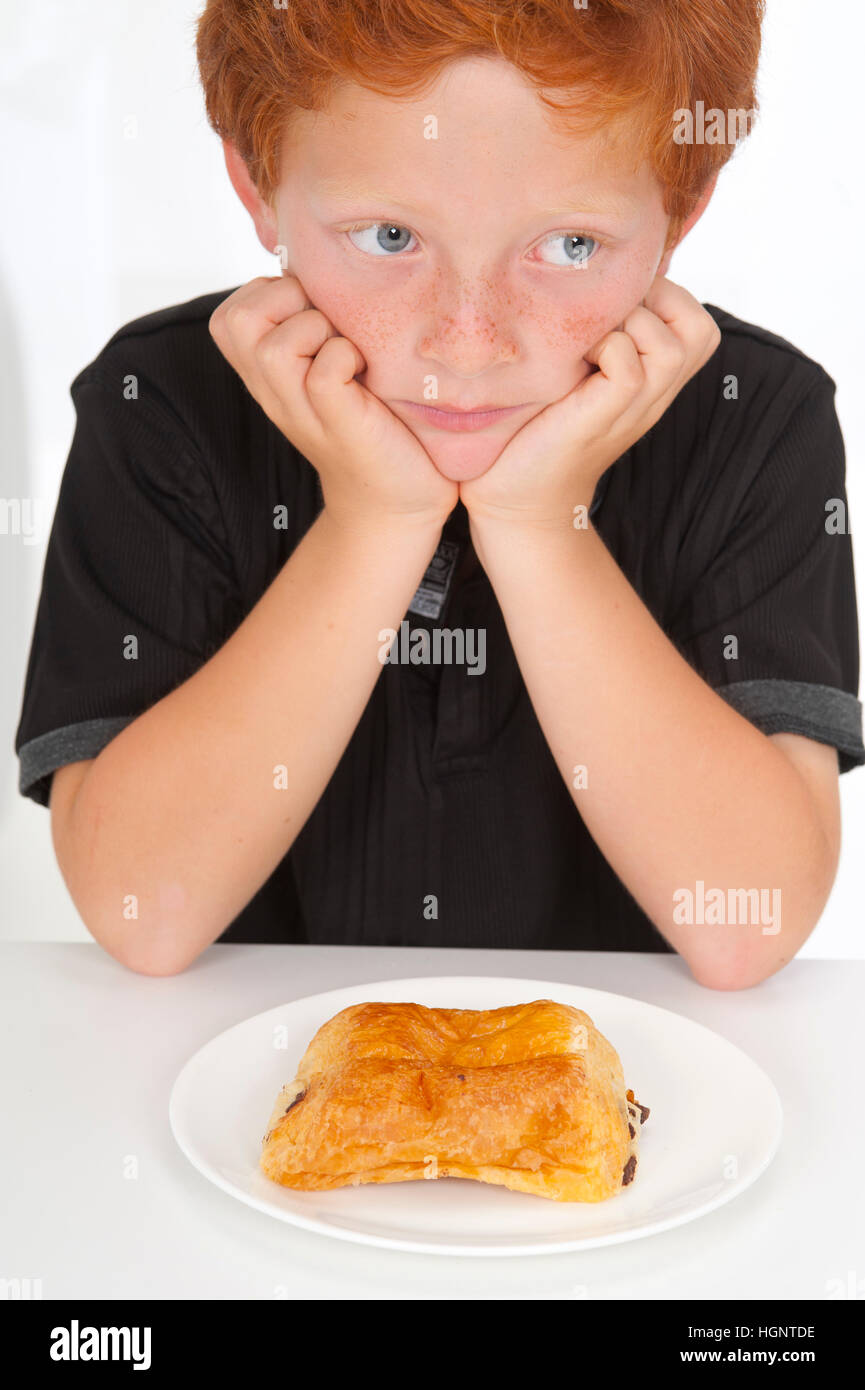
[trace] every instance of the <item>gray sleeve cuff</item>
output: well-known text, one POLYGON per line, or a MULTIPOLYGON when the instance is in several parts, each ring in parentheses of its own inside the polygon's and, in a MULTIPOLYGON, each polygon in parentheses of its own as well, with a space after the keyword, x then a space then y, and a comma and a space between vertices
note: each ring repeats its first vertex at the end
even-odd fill
POLYGON ((763 679, 736 682, 713 689, 730 705, 767 735, 782 732, 795 733, 836 747, 839 757, 839 772, 843 773, 865 763, 865 747, 862 736, 863 707, 860 701, 849 692, 821 684, 775 679, 763 679))
POLYGON ((94 719, 52 730, 27 742, 19 749, 19 791, 43 806, 48 806, 52 773, 59 767, 74 762, 95 758, 110 741, 137 716, 94 719))

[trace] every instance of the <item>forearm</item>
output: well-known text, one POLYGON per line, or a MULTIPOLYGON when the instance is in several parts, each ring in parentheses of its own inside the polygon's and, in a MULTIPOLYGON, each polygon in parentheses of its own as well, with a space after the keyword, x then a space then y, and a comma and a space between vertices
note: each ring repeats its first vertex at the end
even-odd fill
POLYGON ((529 694, 551 751, 589 830, 607 860, 653 922, 703 983, 737 987, 764 979, 791 958, 815 925, 829 892, 835 868, 806 784, 786 757, 765 736, 715 694, 679 654, 626 579, 595 530, 575 531, 570 525, 532 530, 472 521, 474 543, 498 598, 529 694), (780 926, 761 910, 759 922, 750 921, 753 899, 739 922, 675 921, 688 912, 682 889, 700 897, 699 881, 705 890, 764 889, 763 906, 781 904, 780 926))
POLYGON ((258 603, 221 649, 190 678, 121 731, 96 758, 77 791, 61 863, 70 891, 89 930, 113 956, 148 973, 164 973, 190 963, 234 919, 285 855, 324 790, 358 722, 381 670, 379 630, 401 620, 438 540, 439 528, 413 523, 348 536, 323 511, 258 603), (137 917, 126 917, 132 899, 137 917))

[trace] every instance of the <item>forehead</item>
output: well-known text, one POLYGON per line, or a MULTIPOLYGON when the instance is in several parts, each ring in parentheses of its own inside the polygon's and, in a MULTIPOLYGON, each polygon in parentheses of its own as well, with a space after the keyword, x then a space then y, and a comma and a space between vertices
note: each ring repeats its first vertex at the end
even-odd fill
POLYGON ((420 95, 394 97, 345 82, 335 87, 324 111, 294 113, 283 145, 282 178, 324 199, 369 196, 418 207, 426 202, 436 207, 444 190, 453 203, 462 199, 476 206, 486 198, 507 199, 540 209, 560 208, 576 196, 584 212, 611 208, 627 215, 658 190, 648 167, 635 156, 635 142, 626 125, 606 130, 589 127, 590 102, 586 101, 586 121, 567 124, 542 102, 535 89, 517 69, 498 56, 465 58, 449 64, 420 95))

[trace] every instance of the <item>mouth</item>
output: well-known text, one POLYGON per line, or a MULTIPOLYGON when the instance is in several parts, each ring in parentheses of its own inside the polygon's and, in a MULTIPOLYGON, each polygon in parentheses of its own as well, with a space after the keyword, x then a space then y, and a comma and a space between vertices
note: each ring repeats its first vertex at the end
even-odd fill
POLYGON ((396 403, 405 406, 420 419, 436 427, 447 431, 460 432, 479 430, 506 418, 521 410, 526 409, 526 405, 519 405, 508 407, 485 407, 469 409, 461 409, 456 407, 442 408, 419 404, 404 399, 396 403))

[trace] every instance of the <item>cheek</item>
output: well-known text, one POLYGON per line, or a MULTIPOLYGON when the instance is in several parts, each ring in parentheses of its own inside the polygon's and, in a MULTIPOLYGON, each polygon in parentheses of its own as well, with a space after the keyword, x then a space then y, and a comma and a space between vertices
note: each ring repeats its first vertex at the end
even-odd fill
POLYGON ((354 287, 346 273, 343 260, 312 224, 291 207, 280 210, 278 225, 280 241, 288 247, 288 270, 299 279, 311 303, 325 315, 338 333, 354 343, 366 359, 368 368, 375 376, 385 358, 400 347, 399 334, 410 321, 390 294, 385 307, 382 297, 370 292, 369 287, 354 287))
POLYGON ((405 308, 389 294, 385 304, 382 297, 370 293, 368 288, 362 292, 335 288, 327 276, 303 282, 313 303, 331 322, 339 334, 346 337, 358 347, 371 367, 375 359, 388 352, 393 353, 413 321, 405 312, 405 308))
POLYGON ((545 319, 538 318, 538 330, 548 348, 559 354, 567 354, 568 358, 581 357, 588 350, 616 324, 611 316, 612 310, 606 305, 593 300, 584 305, 564 312, 559 307, 545 319))
POLYGON ((524 356, 533 364, 534 370, 557 396, 573 386, 590 369, 583 360, 585 353, 623 320, 618 297, 597 291, 554 301, 533 299, 520 311, 518 328, 524 356))
POLYGON ((607 334, 617 329, 645 296, 654 278, 655 268, 643 258, 637 258, 614 273, 608 273, 594 285, 585 284, 577 294, 573 292, 543 306, 526 307, 523 320, 531 323, 533 335, 554 351, 581 356, 607 334))

